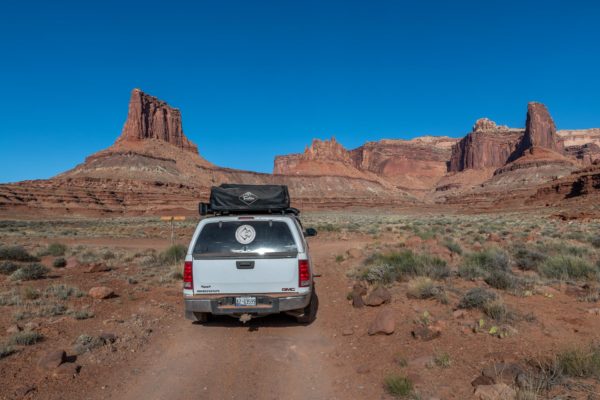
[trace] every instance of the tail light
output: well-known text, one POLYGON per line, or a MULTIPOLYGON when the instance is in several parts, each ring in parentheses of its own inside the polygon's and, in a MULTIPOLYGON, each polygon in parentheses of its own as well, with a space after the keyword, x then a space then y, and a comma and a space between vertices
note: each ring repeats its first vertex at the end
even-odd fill
POLYGON ((306 287, 310 286, 311 282, 311 278, 309 261, 307 260, 300 260, 298 261, 299 283, 299 287, 306 287))
POLYGON ((186 261, 184 265, 183 278, 183 283, 184 281, 183 288, 186 289, 193 290, 193 262, 191 261, 186 261))

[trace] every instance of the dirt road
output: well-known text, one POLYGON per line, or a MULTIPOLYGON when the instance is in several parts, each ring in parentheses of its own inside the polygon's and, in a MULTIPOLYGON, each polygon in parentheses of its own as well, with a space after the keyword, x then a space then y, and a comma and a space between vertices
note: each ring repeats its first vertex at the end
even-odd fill
MULTIPOLYGON (((309 325, 298 325, 293 318, 283 315, 255 319, 244 325, 237 320, 227 317, 216 317, 204 325, 192 323, 182 318, 176 318, 163 336, 128 366, 126 371, 115 371, 115 375, 106 388, 98 393, 97 399, 172 399, 337 399, 333 389, 335 370, 332 360, 326 356, 335 350, 328 316, 335 312, 332 306, 339 294, 328 285, 338 280, 342 294, 343 281, 321 262, 322 269, 326 270, 318 283, 320 303, 317 320, 309 325)), ((325 251, 317 245, 315 251, 316 260, 324 260, 325 251)))

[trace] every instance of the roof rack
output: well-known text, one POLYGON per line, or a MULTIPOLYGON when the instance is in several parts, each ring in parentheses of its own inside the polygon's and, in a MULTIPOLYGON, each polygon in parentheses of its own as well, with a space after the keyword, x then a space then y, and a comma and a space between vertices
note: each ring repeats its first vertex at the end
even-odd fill
POLYGON ((216 211, 211 208, 209 203, 200 202, 199 205, 199 213, 201 216, 212 215, 216 216, 239 215, 256 215, 260 214, 285 215, 290 214, 296 216, 300 215, 300 210, 294 207, 290 207, 283 209, 242 209, 220 210, 216 211))

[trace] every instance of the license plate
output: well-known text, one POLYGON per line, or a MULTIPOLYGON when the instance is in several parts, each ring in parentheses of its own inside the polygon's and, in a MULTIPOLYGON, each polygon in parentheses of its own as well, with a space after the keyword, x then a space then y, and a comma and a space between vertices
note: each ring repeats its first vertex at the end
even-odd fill
POLYGON ((241 306, 256 306, 256 297, 236 297, 235 299, 235 303, 236 307, 241 306))

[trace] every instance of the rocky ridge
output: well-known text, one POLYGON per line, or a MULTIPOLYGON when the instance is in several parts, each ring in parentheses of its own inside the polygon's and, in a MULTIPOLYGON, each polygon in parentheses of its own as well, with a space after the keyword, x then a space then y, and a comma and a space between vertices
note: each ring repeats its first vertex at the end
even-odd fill
POLYGON ((127 119, 121 134, 112 146, 88 157, 82 164, 51 179, 0 185, 0 214, 10 215, 59 214, 152 214, 168 212, 195 214, 198 201, 206 200, 211 186, 227 182, 262 184, 272 183, 288 185, 296 206, 304 208, 388 207, 409 206, 426 203, 441 203, 465 206, 480 204, 496 207, 510 197, 512 204, 525 204, 532 199, 539 199, 549 192, 546 185, 556 181, 555 192, 564 194, 563 199, 572 197, 572 192, 582 196, 597 192, 596 175, 585 170, 585 166, 596 166, 600 159, 600 129, 558 131, 546 107, 540 103, 529 103, 525 129, 500 126, 486 117, 477 120, 468 134, 461 139, 427 136, 407 140, 387 139, 367 143, 349 151, 334 138, 327 140, 316 139, 301 153, 275 157, 273 175, 218 167, 201 157, 196 146, 184 135, 180 112, 163 101, 134 88, 131 94, 127 119), (569 185, 582 186, 585 190, 569 190, 569 195, 563 193, 569 185))

